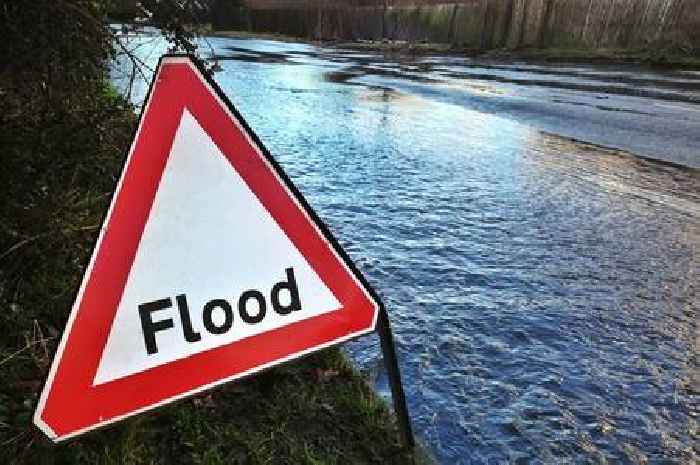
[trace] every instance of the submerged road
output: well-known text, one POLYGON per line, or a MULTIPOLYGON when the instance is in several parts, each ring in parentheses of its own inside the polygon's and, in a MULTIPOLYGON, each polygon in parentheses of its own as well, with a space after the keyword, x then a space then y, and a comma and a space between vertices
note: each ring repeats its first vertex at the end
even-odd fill
MULTIPOLYGON (((410 408, 417 433, 443 464, 560 463, 684 464, 698 461, 697 420, 700 411, 697 373, 700 241, 700 170, 700 127, 700 77, 697 73, 657 72, 631 67, 482 62, 450 57, 425 57, 394 62, 374 54, 274 41, 209 38, 202 50, 222 67, 215 78, 384 298, 392 318, 410 408)), ((388 391, 375 337, 367 337, 348 345, 348 351, 383 393, 388 391)), ((128 42, 152 68, 165 45, 154 37, 134 36, 128 42)), ((113 71, 113 81, 127 89, 129 67, 117 62, 113 71)), ((144 96, 146 85, 136 81, 131 96, 137 104, 144 96)))
MULTIPOLYGON (((379 82, 384 86, 388 76, 392 88, 511 119, 541 130, 585 141, 630 151, 636 154, 700 169, 700 71, 676 71, 654 72, 632 65, 556 65, 498 62, 457 58, 432 58, 428 57, 407 63, 388 63, 371 59, 362 64, 353 64, 333 74, 336 78, 359 83, 379 82)), ((351 59, 353 55, 342 55, 351 59)))

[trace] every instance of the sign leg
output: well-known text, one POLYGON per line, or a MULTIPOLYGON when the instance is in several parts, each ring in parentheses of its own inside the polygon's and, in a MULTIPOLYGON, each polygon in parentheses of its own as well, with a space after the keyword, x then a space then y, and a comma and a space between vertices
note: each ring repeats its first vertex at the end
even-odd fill
POLYGON ((378 315, 377 330, 379 334, 385 367, 387 371, 393 402, 395 413, 397 417, 399 430, 402 442, 404 446, 410 449, 415 445, 404 393, 400 375, 393 337, 388 316, 386 310, 382 307, 378 315))

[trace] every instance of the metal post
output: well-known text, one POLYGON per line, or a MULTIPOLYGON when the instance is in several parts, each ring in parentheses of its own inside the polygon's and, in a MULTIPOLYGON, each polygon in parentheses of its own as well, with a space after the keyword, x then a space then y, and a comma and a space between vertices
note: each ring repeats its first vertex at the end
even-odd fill
POLYGON ((405 447, 412 449, 415 444, 403 389, 400 374, 392 333, 388 316, 386 310, 382 307, 379 313, 377 325, 377 329, 380 339, 385 367, 387 372, 390 385, 395 413, 397 417, 399 430, 402 442, 405 447))

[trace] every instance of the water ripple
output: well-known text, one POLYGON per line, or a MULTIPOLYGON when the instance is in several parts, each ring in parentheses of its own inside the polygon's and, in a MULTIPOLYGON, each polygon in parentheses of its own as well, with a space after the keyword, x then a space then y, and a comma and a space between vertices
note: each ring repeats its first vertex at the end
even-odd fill
MULTIPOLYGON (((381 294, 391 314, 410 408, 416 430, 444 464, 628 463, 688 464, 697 461, 698 388, 693 383, 698 304, 698 259, 700 252, 700 172, 653 162, 619 152, 535 131, 510 119, 476 111, 469 101, 450 99, 449 89, 425 83, 418 94, 390 73, 348 86, 344 79, 328 80, 327 74, 353 61, 352 55, 339 61, 314 52, 314 47, 266 42, 259 46, 270 60, 249 60, 257 41, 237 41, 235 53, 246 58, 225 60, 216 78, 381 294), (284 54, 296 56, 292 67, 284 54)), ((384 392, 388 392, 374 336, 350 344, 349 352, 384 392)), ((213 39, 218 54, 232 53, 225 39, 213 39)), ((441 71, 455 67, 447 57, 441 71)))

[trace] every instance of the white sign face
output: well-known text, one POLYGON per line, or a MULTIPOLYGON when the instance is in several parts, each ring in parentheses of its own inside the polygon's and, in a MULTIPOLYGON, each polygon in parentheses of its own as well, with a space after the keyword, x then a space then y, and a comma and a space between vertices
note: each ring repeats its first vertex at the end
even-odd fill
MULTIPOLYGON (((190 113, 184 110, 164 172, 93 383, 98 385, 301 320, 339 309, 340 304, 253 193, 190 113), (292 269, 300 302, 304 303, 303 311, 280 314, 271 308, 270 291, 277 282, 287 282, 287 268, 292 269), (239 319, 238 304, 240 296, 247 290, 257 290, 264 296, 267 308, 260 322, 249 324, 239 319), (150 312, 150 322, 172 322, 172 327, 152 331, 157 351, 147 351, 145 337, 150 337, 147 324, 145 329, 138 310, 140 305, 168 298, 172 300, 170 307, 150 312), (213 299, 224 299, 231 305, 234 316, 230 329, 222 331, 227 327, 224 308, 216 307, 211 312, 211 322, 222 334, 211 334, 204 325, 204 306, 213 299), (181 318, 177 295, 185 295, 188 318, 181 318), (187 324, 200 339, 189 343, 184 335, 187 324)), ((259 312, 259 301, 250 297, 245 304, 254 318, 259 312)), ((292 296, 290 290, 285 288, 279 291, 280 304, 290 305, 292 296)))

